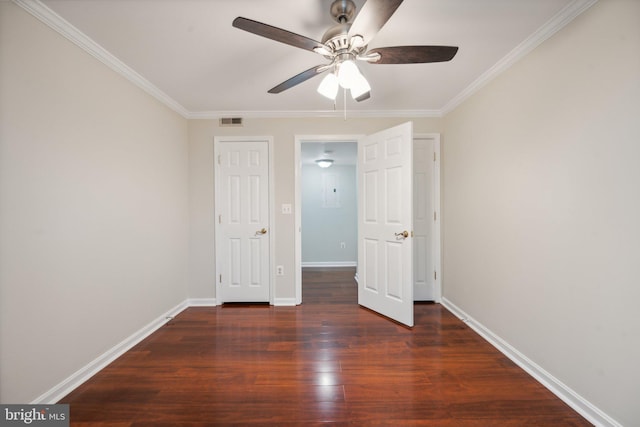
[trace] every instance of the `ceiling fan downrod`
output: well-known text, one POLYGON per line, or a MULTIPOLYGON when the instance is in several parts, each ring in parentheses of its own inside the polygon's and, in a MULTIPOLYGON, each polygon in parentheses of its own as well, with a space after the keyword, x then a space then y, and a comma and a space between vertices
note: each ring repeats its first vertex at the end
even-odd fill
POLYGON ((351 22, 355 14, 356 8, 355 3, 351 0, 335 0, 332 4, 330 8, 330 13, 333 18, 340 24, 351 22))
POLYGON ((337 23, 328 29, 324 34, 321 40, 322 47, 315 51, 321 54, 335 63, 338 64, 345 60, 345 54, 350 54, 350 59, 359 56, 366 49, 363 38, 359 34, 349 38, 349 32, 352 25, 352 21, 356 13, 356 8, 355 3, 351 0, 334 0, 330 8, 330 14, 337 23))

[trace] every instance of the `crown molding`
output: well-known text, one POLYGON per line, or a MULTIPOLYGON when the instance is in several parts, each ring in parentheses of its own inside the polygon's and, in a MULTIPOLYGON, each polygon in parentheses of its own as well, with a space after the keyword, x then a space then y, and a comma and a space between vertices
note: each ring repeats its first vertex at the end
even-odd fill
MULTIPOLYGON (((224 117, 269 118, 344 118, 345 114, 343 110, 259 111, 201 111, 191 112, 79 30, 38 0, 11 0, 16 4, 115 71, 186 119, 218 119, 224 117)), ((433 110, 347 110, 346 118, 392 118, 396 117, 409 118, 427 117, 440 118, 452 111, 492 80, 505 71, 599 0, 574 0, 535 32, 448 102, 442 109, 433 110)))
POLYGON ((575 18, 599 0, 574 0, 504 57, 485 72, 461 92, 449 101, 440 111, 443 116, 452 111, 496 77, 509 68, 569 23, 575 18))
MULTIPOLYGON (((191 112, 185 118, 192 119, 217 119, 225 117, 264 118, 345 118, 345 112, 342 110, 301 110, 297 111, 293 110, 269 111, 243 111, 213 111, 191 112)), ((442 117, 441 110, 347 110, 346 113, 346 118, 392 118, 396 117, 405 118, 442 117)))
POLYGON ((189 111, 161 90, 86 35, 48 7, 38 0, 13 0, 13 2, 54 30, 103 63, 116 72, 121 75, 171 109, 185 118, 189 115, 189 111))

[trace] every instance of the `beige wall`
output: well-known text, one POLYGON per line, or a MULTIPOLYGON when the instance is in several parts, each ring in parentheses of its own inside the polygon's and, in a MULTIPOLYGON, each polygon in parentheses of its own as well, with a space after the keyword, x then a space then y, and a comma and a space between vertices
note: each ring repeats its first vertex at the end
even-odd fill
POLYGON ((640 2, 633 0, 602 0, 445 118, 443 185, 444 296, 568 386, 624 425, 640 425, 640 367, 640 320, 638 304, 640 300, 640 38, 640 2))
POLYGON ((294 298, 294 215, 281 215, 280 206, 284 203, 294 204, 294 144, 295 135, 369 134, 410 120, 414 122, 414 133, 436 133, 442 130, 442 119, 434 118, 400 119, 364 119, 350 118, 346 121, 340 118, 318 118, 316 119, 247 119, 243 128, 220 128, 216 120, 193 120, 189 121, 190 225, 190 269, 189 294, 191 298, 215 298, 214 208, 214 183, 213 140, 215 136, 272 136, 274 140, 274 167, 276 216, 275 223, 276 229, 273 235, 275 239, 275 264, 284 266, 285 276, 276 278, 275 298, 294 298))
POLYGON ((30 402, 168 310, 187 299, 188 212, 188 121, 171 111, 15 5, 2 0, 0 10, 0 402, 30 402))

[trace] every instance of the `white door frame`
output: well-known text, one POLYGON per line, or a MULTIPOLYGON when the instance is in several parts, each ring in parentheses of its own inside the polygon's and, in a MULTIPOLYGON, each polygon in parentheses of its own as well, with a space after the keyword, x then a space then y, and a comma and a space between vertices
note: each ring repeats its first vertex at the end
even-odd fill
MULTIPOLYGON (((294 262, 295 304, 300 305, 302 300, 301 235, 301 174, 302 170, 301 157, 301 143, 346 142, 356 143, 364 134, 322 135, 315 135, 295 135, 294 140, 295 157, 294 214, 295 237, 294 262)), ((436 158, 434 168, 433 199, 436 216, 433 233, 433 242, 434 266, 436 270, 435 291, 435 302, 440 303, 442 298, 441 259, 441 215, 440 211, 441 201, 440 196, 441 192, 440 173, 440 141, 441 137, 439 133, 414 133, 414 139, 433 139, 436 158)))
POLYGON ((268 202, 269 208, 269 231, 270 235, 269 244, 269 303, 273 306, 275 295, 274 289, 275 281, 275 239, 276 235, 275 224, 275 201, 274 172, 273 163, 274 159, 273 150, 273 137, 269 136, 214 136, 213 158, 214 164, 214 226, 215 276, 215 286, 216 304, 220 305, 224 303, 219 276, 220 267, 219 250, 219 242, 218 238, 220 225, 217 219, 221 213, 219 209, 221 201, 219 200, 220 194, 218 175, 219 173, 219 165, 218 161, 219 151, 219 144, 230 142, 266 142, 268 146, 269 190, 268 202))
POLYGON ((433 255, 433 262, 435 279, 434 282, 434 293, 435 295, 434 302, 441 303, 442 298, 441 273, 441 254, 442 250, 441 237, 441 190, 440 167, 440 141, 441 137, 439 133, 414 133, 414 140, 419 139, 424 140, 424 139, 433 141, 435 157, 434 162, 432 190, 432 196, 433 208, 435 215, 435 220, 432 224, 432 241, 431 252, 433 255))
POLYGON ((350 134, 348 135, 295 135, 295 164, 294 209, 295 217, 294 221, 295 227, 294 273, 295 287, 295 302, 298 306, 302 301, 302 278, 301 255, 301 177, 302 170, 301 149, 303 143, 332 143, 345 142, 356 143, 365 135, 358 135, 350 134))

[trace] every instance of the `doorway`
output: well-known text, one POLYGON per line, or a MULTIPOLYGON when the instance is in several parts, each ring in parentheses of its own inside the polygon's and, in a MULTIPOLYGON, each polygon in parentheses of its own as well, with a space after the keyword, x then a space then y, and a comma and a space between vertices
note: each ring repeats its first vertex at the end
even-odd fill
MULTIPOLYGON (((414 293, 417 300, 429 300, 437 303, 441 302, 441 274, 440 199, 440 134, 414 134, 414 156, 416 171, 414 178, 418 194, 414 194, 414 224, 420 224, 420 230, 416 229, 418 238, 414 240, 414 293), (423 194, 420 188, 428 189, 428 194, 423 194)), ((302 180, 302 145, 307 143, 326 144, 333 142, 348 142, 355 143, 365 135, 309 135, 295 137, 295 259, 295 298, 296 304, 302 304, 302 206, 301 202, 302 180)), ((356 266, 356 279, 358 274, 356 266)))
POLYGON ((355 267, 357 263, 357 183, 356 178, 357 144, 353 142, 309 142, 301 145, 301 260, 302 268, 339 267, 355 267))
MULTIPOLYGON (((303 168, 305 164, 309 167, 313 166, 309 162, 325 158, 335 161, 334 157, 335 147, 341 146, 350 147, 357 147, 357 141, 363 135, 311 135, 309 136, 295 136, 295 143, 295 230, 295 296, 296 304, 302 304, 303 235, 302 230, 303 219, 302 215, 303 197, 303 168), (310 154, 303 154, 303 146, 308 147, 324 147, 315 151, 316 159, 312 159, 310 154), (325 150, 331 153, 325 154, 325 150)), ((337 178, 335 173, 332 178, 330 173, 325 173, 324 184, 321 180, 316 202, 331 206, 342 206, 342 192, 333 192, 332 182, 337 178)), ((339 261, 345 266, 354 265, 344 258, 339 260, 333 256, 333 263, 327 257, 325 266, 337 266, 339 261)), ((354 250, 358 247, 346 248, 347 240, 337 240, 338 250, 345 255, 350 252, 346 249, 354 250), (344 242, 345 247, 341 248, 344 242)), ((317 261, 307 258, 305 266, 323 267, 317 261)), ((355 167, 355 158, 351 159, 347 154, 344 158, 345 163, 348 157, 355 167)), ((322 257, 327 254, 313 254, 313 256, 322 257)), ((314 150, 305 148, 305 153, 314 150)), ((326 247, 328 251, 330 243, 327 243, 326 247)))
POLYGON ((348 301, 357 302, 357 286, 354 280, 358 246, 357 177, 357 143, 348 141, 333 141, 329 142, 308 142, 301 144, 300 168, 301 172, 300 188, 302 293, 305 304, 326 298, 337 303, 348 301))

